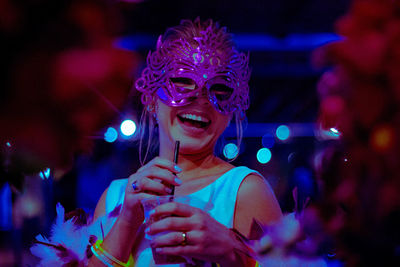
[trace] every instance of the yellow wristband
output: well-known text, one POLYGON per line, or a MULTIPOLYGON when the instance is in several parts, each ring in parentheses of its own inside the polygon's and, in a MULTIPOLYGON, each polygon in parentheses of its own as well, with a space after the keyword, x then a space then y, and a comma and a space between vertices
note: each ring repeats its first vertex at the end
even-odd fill
POLYGON ((130 256, 128 262, 125 263, 117 259, 109 253, 102 248, 101 245, 103 241, 99 239, 98 239, 95 244, 91 247, 91 249, 94 255, 108 267, 130 267, 134 266, 134 262, 132 254, 130 256))
POLYGON ((95 255, 97 259, 99 259, 102 263, 108 267, 114 267, 114 264, 113 266, 112 261, 107 258, 92 246, 91 248, 91 252, 92 250, 94 257, 95 255))

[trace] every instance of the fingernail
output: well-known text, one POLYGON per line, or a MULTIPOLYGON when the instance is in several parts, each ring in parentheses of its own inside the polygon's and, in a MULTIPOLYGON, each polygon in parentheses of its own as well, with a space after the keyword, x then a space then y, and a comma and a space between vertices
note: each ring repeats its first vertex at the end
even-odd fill
POLYGON ((180 185, 181 183, 182 185, 182 180, 177 177, 173 180, 176 182, 176 183, 180 185))
POLYGON ((149 227, 145 229, 145 233, 148 234, 150 230, 149 227))
POLYGON ((149 212, 149 216, 150 216, 155 213, 155 209, 154 209, 149 212))
POLYGON ((172 189, 168 187, 166 189, 165 187, 165 191, 169 194, 172 193, 172 189))
POLYGON ((175 165, 174 168, 177 172, 182 172, 182 169, 177 165, 175 165))

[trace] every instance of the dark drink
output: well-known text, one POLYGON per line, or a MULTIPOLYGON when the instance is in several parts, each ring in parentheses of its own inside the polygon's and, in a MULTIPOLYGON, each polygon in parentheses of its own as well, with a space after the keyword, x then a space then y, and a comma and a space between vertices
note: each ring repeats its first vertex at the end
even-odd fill
POLYGON ((155 248, 152 247, 153 258, 156 264, 171 264, 184 263, 187 261, 182 257, 178 256, 161 254, 156 252, 155 248))

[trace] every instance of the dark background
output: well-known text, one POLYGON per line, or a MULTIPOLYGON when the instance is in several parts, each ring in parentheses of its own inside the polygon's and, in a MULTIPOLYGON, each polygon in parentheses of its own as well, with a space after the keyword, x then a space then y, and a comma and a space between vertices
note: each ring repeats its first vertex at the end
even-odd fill
MULTIPOLYGON (((310 0, 300 1, 289 0, 279 1, 160 1, 146 1, 132 5, 123 2, 119 3, 122 16, 123 25, 116 40, 116 45, 139 53, 144 61, 149 50, 154 50, 157 37, 164 32, 166 28, 179 24, 180 19, 211 18, 228 28, 241 51, 249 51, 252 76, 250 83, 250 95, 251 105, 247 113, 248 124, 240 155, 232 164, 245 165, 260 171, 273 186, 284 211, 289 211, 293 208, 292 189, 296 186, 300 187, 300 195, 303 199, 307 196, 316 194, 312 168, 318 150, 323 144, 315 138, 315 121, 318 109, 318 99, 316 91, 316 84, 322 72, 311 65, 312 50, 339 37, 334 34, 334 21, 344 13, 348 7, 349 1, 342 0, 336 1, 331 0, 325 1, 310 0), (274 134, 276 127, 281 124, 291 125, 296 124, 298 129, 291 132, 292 137, 285 141, 281 141, 275 138, 275 145, 271 148, 272 156, 271 161, 266 164, 260 164, 256 158, 257 151, 263 147, 262 136, 266 133, 274 134)), ((120 138, 111 144, 99 139, 92 155, 79 157, 74 169, 63 178, 54 184, 54 202, 61 202, 69 211, 79 207, 92 212, 99 197, 112 179, 127 177, 138 168, 137 136, 130 139, 120 138)), ((138 122, 141 106, 133 92, 133 97, 124 111, 126 118, 133 118, 138 122)), ((117 118, 111 125, 117 129, 123 118, 117 118)), ((233 135, 227 134, 229 140, 235 140, 233 135)))
MULTIPOLYGON (((316 84, 322 72, 311 65, 311 53, 316 48, 339 37, 334 34, 334 21, 348 9, 349 0, 283 0, 277 1, 245 0, 222 0, 182 1, 149 0, 132 4, 122 1, 117 3, 121 25, 115 42, 117 46, 138 52, 144 61, 148 50, 154 50, 157 38, 168 27, 178 25, 181 19, 211 18, 227 28, 233 35, 240 51, 250 51, 250 64, 252 68, 252 77, 250 83, 250 94, 251 106, 247 113, 248 126, 244 136, 240 154, 234 165, 244 165, 257 170, 264 175, 272 186, 284 211, 292 211, 294 204, 291 194, 294 187, 299 187, 300 203, 309 195, 312 199, 317 193, 313 169, 319 149, 324 145, 315 135, 316 131, 315 122, 318 110, 318 97, 316 91, 316 84), (257 151, 263 147, 262 136, 267 133, 272 135, 275 143, 271 149, 272 155, 271 161, 266 164, 259 163, 256 157, 257 151), (280 141, 273 136, 277 127, 282 124, 288 125, 291 130, 291 137, 285 141, 280 141)), ((102 139, 105 129, 100 134, 92 153, 77 157, 75 166, 61 178, 55 179, 52 173, 48 179, 32 178, 30 184, 26 185, 25 202, 37 202, 42 212, 23 220, 17 230, 10 228, 4 228, 1 233, 0 266, 25 266, 35 261, 26 251, 37 233, 48 233, 55 214, 55 206, 59 201, 68 212, 79 207, 92 213, 101 194, 113 179, 129 177, 139 166, 136 135, 130 139, 119 138, 115 143, 107 143, 102 139)), ((122 120, 128 117, 138 121, 140 106, 134 92, 122 113, 123 115, 109 124, 117 129, 122 120)), ((233 136, 227 132, 227 140, 234 140, 233 136)), ((6 206, 3 201, 2 210, 6 206)))
MULTIPOLYGON (((248 125, 239 158, 232 163, 238 166, 242 164, 258 170, 268 179, 275 189, 284 210, 290 210, 294 203, 290 198, 292 188, 298 179, 292 177, 295 169, 299 167, 307 168, 312 178, 312 166, 316 152, 322 144, 314 137, 314 124, 318 109, 318 98, 316 92, 316 84, 322 72, 311 65, 311 54, 315 48, 338 38, 334 33, 334 22, 348 9, 349 1, 343 0, 329 0, 325 1, 311 0, 258 1, 254 0, 244 1, 235 0, 231 1, 160 1, 146 1, 133 5, 121 3, 124 25, 121 29, 120 38, 116 41, 116 45, 139 52, 144 60, 149 50, 154 50, 157 37, 164 32, 166 28, 179 24, 180 19, 211 18, 228 28, 241 51, 249 51, 252 76, 250 83, 250 94, 251 106, 247 113, 248 125), (262 146, 262 133, 255 123, 261 123, 265 133, 273 133, 280 124, 298 123, 300 130, 292 130, 292 137, 285 141, 276 140, 275 145, 271 148, 272 158, 268 164, 259 164, 256 159, 256 153, 262 146)), ((92 180, 97 182, 100 190, 92 190, 90 202, 87 194, 78 193, 77 206, 84 206, 89 209, 93 208, 101 192, 113 177, 126 177, 136 169, 138 160, 137 153, 137 142, 130 140, 111 144, 100 141, 93 158, 84 158, 81 165, 77 165, 78 188, 87 188, 81 184, 93 184, 92 180)), ((133 99, 131 106, 127 106, 126 113, 136 117, 140 116, 137 100, 133 99)), ((68 200, 65 205, 70 205, 74 201, 68 200)), ((308 194, 314 190, 304 189, 308 194)), ((121 120, 115 120, 116 127, 121 120)))

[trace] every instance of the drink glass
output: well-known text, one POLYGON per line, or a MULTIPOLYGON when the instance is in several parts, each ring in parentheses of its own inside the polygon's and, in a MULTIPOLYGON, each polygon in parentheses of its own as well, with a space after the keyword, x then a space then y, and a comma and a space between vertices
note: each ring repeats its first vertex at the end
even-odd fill
MULTIPOLYGON (((156 196, 141 200, 142 205, 144 210, 145 222, 148 226, 149 225, 154 222, 149 215, 150 211, 155 209, 158 206, 170 202, 174 201, 174 196, 170 195, 166 195, 164 196, 156 196)), ((157 264, 166 264, 183 263, 187 261, 183 258, 178 256, 170 255, 160 254, 156 252, 155 248, 151 247, 153 255, 154 262, 157 264)), ((146 234, 145 237, 150 240, 154 237, 160 235, 168 233, 166 232, 162 232, 152 236, 146 234)))
MULTIPOLYGON (((206 211, 210 210, 212 208, 212 204, 203 201, 197 198, 193 197, 185 196, 181 196, 166 195, 162 196, 156 196, 148 198, 141 200, 144 211, 145 220, 145 224, 149 225, 155 221, 149 216, 150 212, 160 205, 171 202, 177 202, 182 203, 196 207, 206 211)), ((156 250, 152 246, 153 258, 156 264, 167 264, 184 263, 188 261, 184 258, 179 256, 171 255, 160 254, 156 252, 156 250)), ((145 237, 150 240, 154 237, 165 234, 168 232, 163 232, 152 236, 146 234, 145 237)))

